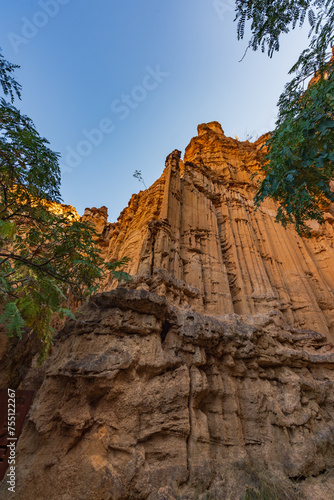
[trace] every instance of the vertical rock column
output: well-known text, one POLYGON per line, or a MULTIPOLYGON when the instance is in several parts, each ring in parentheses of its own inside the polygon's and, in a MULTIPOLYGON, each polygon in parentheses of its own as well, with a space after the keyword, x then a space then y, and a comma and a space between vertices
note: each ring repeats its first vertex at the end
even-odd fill
POLYGON ((160 213, 158 218, 149 222, 147 236, 142 250, 141 263, 138 270, 138 274, 153 275, 162 269, 175 278, 180 280, 182 273, 182 264, 180 258, 180 245, 179 247, 180 235, 181 201, 180 188, 180 170, 179 165, 181 152, 175 149, 166 159, 166 165, 164 173, 165 179, 164 188, 160 213))
POLYGON ((221 314, 225 314, 234 312, 227 272, 222 256, 218 223, 215 208, 213 202, 215 198, 215 190, 211 181, 202 173, 193 170, 192 166, 186 164, 182 184, 182 232, 181 236, 182 256, 184 263, 184 273, 183 280, 200 291, 201 301, 197 306, 201 312, 221 314))

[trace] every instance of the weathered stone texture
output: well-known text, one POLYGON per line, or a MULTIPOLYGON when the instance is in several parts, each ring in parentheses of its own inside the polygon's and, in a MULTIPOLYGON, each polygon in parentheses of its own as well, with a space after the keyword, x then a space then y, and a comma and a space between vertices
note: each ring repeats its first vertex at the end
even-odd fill
MULTIPOLYGON (((104 292, 92 297, 80 310, 77 321, 69 320, 58 334, 53 353, 44 366, 45 374, 18 445, 17 496, 23 500, 38 499, 63 500, 92 498, 97 500, 160 499, 242 499, 247 489, 259 487, 260 479, 289 489, 291 499, 332 500, 334 483, 334 367, 333 326, 334 290, 333 219, 330 206, 323 227, 313 224, 311 239, 300 238, 292 228, 284 229, 274 222, 276 206, 268 201, 255 213, 252 199, 256 189, 252 175, 259 173, 261 139, 253 144, 226 138, 218 122, 198 126, 198 134, 187 148, 182 162, 179 150, 169 154, 163 174, 148 190, 133 196, 116 224, 108 224, 105 208, 86 211, 86 220, 92 220, 101 236, 98 241, 107 260, 131 257, 128 270, 134 276, 131 284, 106 283, 104 292), (294 487, 287 478, 299 479, 294 487)), ((32 372, 22 384, 26 389, 41 382, 32 372)), ((1 498, 10 498, 4 482, 0 489, 1 498)))
POLYGON ((69 321, 59 335, 53 355, 47 362, 46 376, 34 402, 28 423, 19 442, 17 470, 18 495, 20 499, 126 499, 195 498, 195 492, 211 491, 213 498, 240 498, 247 482, 245 476, 249 460, 273 466, 277 472, 294 478, 316 476, 333 465, 334 415, 333 383, 334 351, 323 334, 289 327, 278 313, 243 316, 231 314, 216 318, 173 306, 164 298, 143 290, 130 290, 122 288, 96 295, 81 310, 78 322, 69 321), (162 496, 166 488, 170 497, 162 496))
MULTIPOLYGON (((334 339, 334 282, 333 217, 330 212, 325 214, 326 223, 321 227, 316 223, 312 224, 312 238, 300 238, 292 227, 285 229, 275 222, 276 209, 273 202, 267 201, 255 213, 253 199, 256 189, 255 180, 251 177, 259 171, 260 147, 263 143, 263 137, 253 144, 225 137, 220 125, 216 122, 198 126, 198 136, 192 139, 185 153, 184 162, 180 158, 180 153, 176 150, 167 158, 165 170, 161 178, 146 191, 132 197, 128 207, 122 213, 110 237, 108 259, 117 259, 126 255, 132 258, 128 271, 135 276, 133 287, 141 286, 167 298, 176 305, 193 308, 198 312, 219 316, 227 313, 256 314, 271 310, 282 311, 285 319, 293 326, 318 330, 334 339)), ((115 287, 114 281, 109 287, 115 287)))

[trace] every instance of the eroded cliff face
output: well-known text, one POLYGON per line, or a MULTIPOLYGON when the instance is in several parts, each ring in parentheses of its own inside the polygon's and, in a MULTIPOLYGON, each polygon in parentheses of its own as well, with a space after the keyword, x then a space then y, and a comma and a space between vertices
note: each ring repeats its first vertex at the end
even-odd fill
POLYGON ((316 223, 312 224, 312 238, 300 238, 291 226, 286 230, 275 222, 276 209, 273 202, 267 201, 255 213, 253 199, 256 189, 254 174, 258 173, 262 138, 256 143, 242 142, 226 137, 217 121, 198 126, 198 136, 192 139, 185 153, 184 162, 180 158, 180 152, 175 151, 167 158, 165 170, 161 178, 146 191, 133 196, 128 207, 122 213, 111 237, 109 247, 109 260, 126 255, 132 258, 128 271, 135 276, 134 287, 142 286, 146 289, 168 298, 173 304, 194 308, 197 312, 219 316, 226 313, 255 314, 274 309, 281 312, 286 321, 293 326, 316 329, 334 339, 334 303, 333 298, 334 280, 333 217, 330 212, 325 214, 326 223, 321 227, 316 223))
MULTIPOLYGON (((106 284, 105 291, 93 297, 81 308, 77 321, 69 320, 58 335, 52 355, 43 367, 45 374, 18 445, 17 494, 20 499, 194 499, 239 499, 266 486, 269 499, 274 487, 291 499, 328 500, 333 499, 334 433, 334 350, 333 346, 334 270, 332 215, 328 213, 323 227, 314 224, 311 239, 302 239, 291 229, 285 230, 274 222, 275 206, 269 201, 255 213, 252 200, 256 189, 252 177, 259 169, 261 139, 253 144, 226 138, 217 121, 198 127, 198 136, 191 140, 182 162, 178 150, 169 155, 163 175, 146 191, 133 196, 116 224, 107 224, 105 209, 93 209, 85 215, 94 219, 101 235, 99 242, 108 260, 130 257, 129 269, 134 281, 127 285, 106 284), (288 478, 299 480, 293 485, 288 478)), ((32 372, 23 382, 22 389, 36 387, 36 372, 32 372)), ((1 488, 1 498, 10 498, 4 483, 1 488)))

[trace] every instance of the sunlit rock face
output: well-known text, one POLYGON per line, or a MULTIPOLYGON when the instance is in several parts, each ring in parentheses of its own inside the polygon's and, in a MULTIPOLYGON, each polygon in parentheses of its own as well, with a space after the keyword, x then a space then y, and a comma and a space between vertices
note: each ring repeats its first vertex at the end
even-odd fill
POLYGON ((312 223, 312 238, 300 238, 292 227, 285 229, 275 222, 276 209, 273 202, 267 201, 255 212, 253 201, 258 176, 252 177, 259 172, 260 148, 264 141, 262 137, 256 143, 242 142, 226 137, 220 125, 216 121, 198 126, 198 136, 192 139, 181 161, 180 152, 175 151, 168 156, 164 173, 149 189, 132 197, 128 206, 122 213, 110 238, 108 259, 116 259, 126 255, 132 258, 128 271, 135 276, 133 287, 142 286, 146 289, 165 297, 173 304, 194 309, 198 312, 218 316, 229 313, 256 314, 271 310, 279 311, 289 324, 297 327, 316 329, 332 338, 334 334, 334 302, 333 297, 334 281, 333 216, 329 213, 325 214, 326 223, 321 227, 316 223, 312 223))
MULTIPOLYGON (((94 296, 81 308, 76 321, 69 320, 57 336, 53 353, 44 366, 44 377, 39 389, 33 372, 23 381, 22 388, 38 388, 30 414, 18 444, 16 473, 18 498, 23 499, 188 499, 240 499, 260 488, 263 481, 282 492, 289 488, 288 477, 298 479, 294 498, 329 500, 333 498, 334 434, 334 386, 333 310, 334 268, 332 216, 328 212, 324 226, 313 225, 311 239, 300 238, 292 228, 285 230, 275 222, 275 205, 268 201, 255 213, 253 203, 263 138, 252 144, 227 138, 217 121, 198 126, 198 136, 192 139, 182 160, 178 150, 168 156, 163 174, 149 189, 133 196, 115 224, 107 223, 105 208, 87 211, 85 217, 95 223, 106 260, 131 257, 128 269, 134 279, 128 284, 106 283, 104 292, 94 296)), ((3 482, 0 498, 12 498, 3 482)))

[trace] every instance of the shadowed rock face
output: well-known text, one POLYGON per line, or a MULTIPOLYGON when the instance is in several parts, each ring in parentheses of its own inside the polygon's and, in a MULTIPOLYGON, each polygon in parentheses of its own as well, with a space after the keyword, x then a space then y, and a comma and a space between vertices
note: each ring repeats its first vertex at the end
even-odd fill
MULTIPOLYGON (((106 284, 106 291, 93 297, 81 308, 77 321, 69 320, 59 333, 52 355, 44 366, 45 374, 18 445, 17 494, 19 499, 145 499, 242 498, 247 488, 259 487, 253 467, 275 471, 265 477, 279 481, 281 491, 287 477, 300 479, 294 498, 331 500, 334 483, 330 473, 334 464, 334 404, 333 291, 334 285, 332 216, 328 213, 324 227, 314 226, 312 239, 302 239, 291 229, 285 230, 274 222, 275 206, 269 202, 254 213, 252 198, 256 189, 250 176, 258 171, 260 140, 253 144, 226 138, 219 124, 212 122, 198 127, 198 137, 192 139, 182 162, 178 150, 169 155, 163 175, 146 191, 133 196, 117 223, 102 229, 104 213, 92 213, 101 227, 104 251, 107 259, 131 257, 128 271, 135 276, 129 285, 106 284)), ((0 490, 1 498, 10 498, 4 482, 0 490)), ((28 389, 32 374, 22 385, 28 389)))

